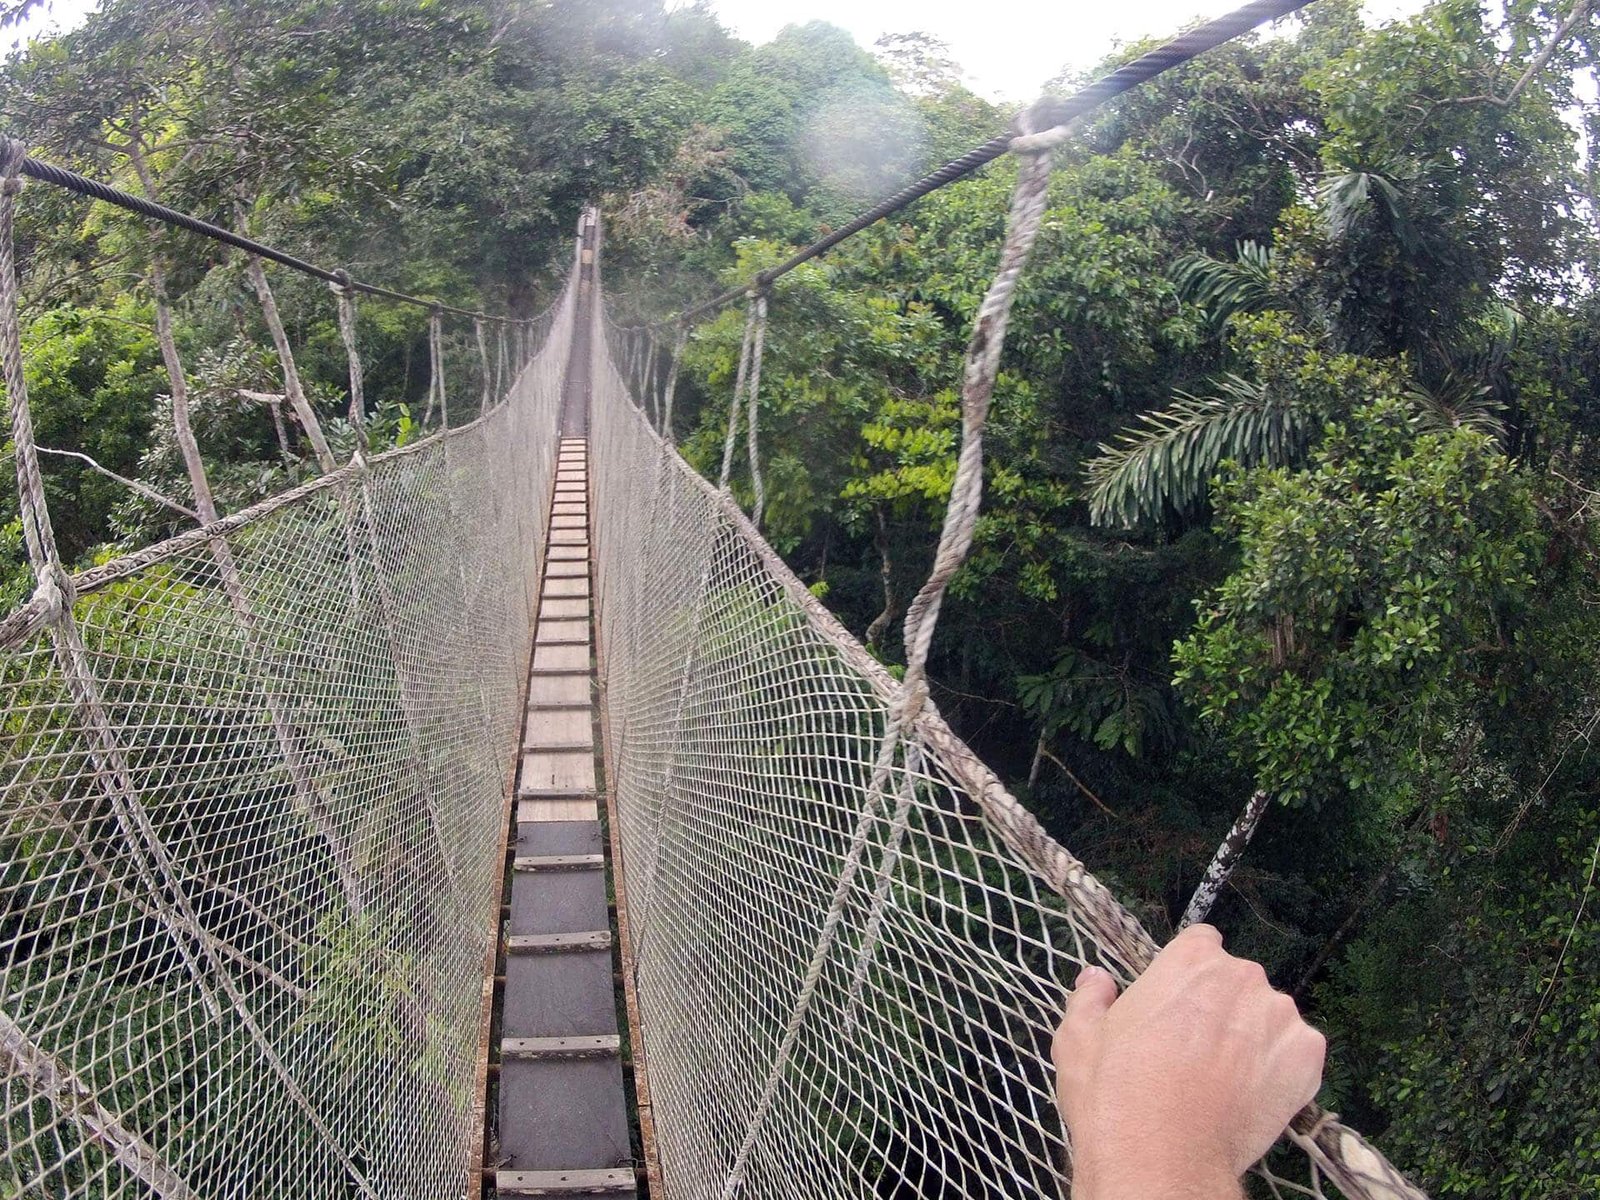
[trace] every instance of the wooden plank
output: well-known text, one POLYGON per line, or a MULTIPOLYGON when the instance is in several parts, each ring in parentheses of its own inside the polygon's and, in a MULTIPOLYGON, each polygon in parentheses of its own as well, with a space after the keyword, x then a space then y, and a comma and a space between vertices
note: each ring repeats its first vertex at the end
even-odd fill
POLYGON ((575 500, 571 501, 557 501, 553 503, 552 516, 565 515, 576 515, 585 516, 587 512, 587 503, 583 500, 575 500))
POLYGON ((560 871, 571 870, 598 870, 604 867, 604 854, 559 854, 557 855, 537 855, 519 856, 513 859, 513 870, 519 872, 560 871))
POLYGON ((632 1169, 617 1168, 601 1170, 533 1171, 497 1170, 493 1176, 497 1193, 513 1195, 548 1196, 579 1195, 620 1195, 635 1194, 635 1179, 632 1169))
POLYGON ((592 747, 579 750, 536 750, 524 752, 522 760, 521 788, 527 791, 554 790, 573 792, 590 792, 596 787, 592 747))
POLYGON ((588 524, 586 516, 581 514, 555 514, 551 516, 550 529, 586 529, 588 524))
POLYGON ((521 788, 527 792, 550 791, 574 793, 585 793, 595 790, 595 776, 592 746, 576 749, 528 750, 523 752, 521 768, 521 788))
POLYGON ((548 598, 540 604, 539 614, 541 619, 562 620, 581 620, 587 624, 590 613, 589 601, 585 598, 548 598))
POLYGON ((551 529, 548 538, 549 543, 553 545, 580 545, 587 546, 588 540, 587 530, 583 528, 564 528, 559 527, 551 529))
POLYGON ((615 1034, 544 1037, 508 1037, 502 1040, 502 1057, 507 1058, 530 1059, 563 1059, 613 1057, 620 1055, 620 1036, 615 1034))
MULTIPOLYGON (((609 949, 556 955, 516 955, 506 958, 502 1036, 532 1035, 561 1036, 618 1032, 613 990, 613 964, 609 949)), ((558 828, 560 822, 530 823, 525 829, 558 828)))
POLYGON ((592 717, 588 708, 553 708, 529 712, 523 740, 524 747, 529 749, 554 745, 568 745, 575 746, 592 744, 592 717))
POLYGON ((528 704, 530 712, 544 708, 581 706, 587 712, 587 706, 591 698, 591 684, 589 673, 585 671, 551 675, 542 674, 533 678, 530 685, 528 704))
POLYGON ((610 929, 571 933, 516 935, 509 935, 506 940, 507 953, 545 954, 585 952, 599 950, 609 950, 612 945, 612 937, 610 929))
POLYGON ((574 670, 561 675, 536 674, 528 687, 528 710, 541 709, 563 709, 580 706, 587 710, 590 696, 588 670, 574 670))
POLYGON ((575 549, 583 557, 559 558, 551 558, 546 565, 545 572, 547 577, 563 577, 588 576, 587 550, 570 547, 552 547, 552 553, 559 548, 570 553, 575 549))
POLYGON ((543 797, 519 795, 517 805, 517 820, 519 824, 533 824, 549 822, 561 823, 595 821, 598 817, 598 807, 594 796, 575 796, 543 797))
POLYGON ((589 582, 586 572, 578 575, 548 577, 544 582, 541 593, 543 597, 589 597, 589 582))
POLYGON ((548 645, 536 645, 532 667, 534 671, 558 670, 569 671, 587 671, 590 664, 590 649, 586 642, 582 644, 548 645))
POLYGON ((575 619, 554 619, 541 610, 541 618, 537 626, 536 637, 536 644, 589 644, 589 624, 587 620, 575 619))
POLYGON ((587 560, 588 555, 586 547, 566 546, 552 546, 547 548, 547 562, 587 560))

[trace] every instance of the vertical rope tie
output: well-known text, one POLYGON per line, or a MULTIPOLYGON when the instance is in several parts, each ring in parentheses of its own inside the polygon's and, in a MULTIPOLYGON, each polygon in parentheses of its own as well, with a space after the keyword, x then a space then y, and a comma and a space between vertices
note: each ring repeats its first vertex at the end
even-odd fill
POLYGON ((660 396, 656 384, 656 363, 658 348, 655 338, 647 334, 648 348, 644 362, 642 382, 644 395, 641 396, 641 408, 645 399, 649 400, 652 423, 659 429, 660 413, 660 396))
POLYGON ((510 381, 507 374, 508 359, 507 354, 507 326, 503 321, 497 327, 497 349, 495 373, 495 389, 497 399, 504 399, 509 389, 510 381))
POLYGON ((759 422, 758 417, 759 392, 768 309, 767 295, 764 290, 755 300, 756 323, 747 389, 747 441, 748 463, 754 495, 751 519, 757 530, 761 527, 766 498, 758 451, 759 422))
POLYGON ((428 424, 436 404, 440 411, 441 429, 449 429, 444 373, 442 327, 442 311, 436 308, 430 311, 428 327, 430 366, 429 400, 423 423, 428 424))
POLYGON ((367 447, 366 420, 364 404, 364 373, 357 340, 357 317, 354 293, 349 274, 341 269, 339 282, 330 285, 337 299, 339 330, 347 353, 349 385, 349 421, 356 435, 356 455, 364 459, 367 447))
POLYGON ((687 327, 680 325, 675 340, 664 390, 662 414, 660 432, 667 446, 675 445, 672 420, 674 398, 678 380, 681 358, 687 342, 687 327))
POLYGON ((719 490, 728 491, 741 408, 741 401, 749 368, 756 320, 756 309, 752 293, 745 325, 743 338, 733 392, 730 400, 721 469, 719 477, 719 490))
POLYGON ((490 363, 484 330, 483 321, 479 318, 473 318, 474 330, 480 361, 481 385, 480 416, 487 412, 491 402, 491 380, 490 363))

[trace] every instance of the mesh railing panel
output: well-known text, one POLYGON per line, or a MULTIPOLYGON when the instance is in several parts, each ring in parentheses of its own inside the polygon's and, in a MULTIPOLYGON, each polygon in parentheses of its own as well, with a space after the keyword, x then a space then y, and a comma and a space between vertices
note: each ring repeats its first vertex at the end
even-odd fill
POLYGON ((98 717, 68 682, 47 626, 17 638, 0 659, 5 718, 0 826, 0 1197, 461 1197, 476 1166, 475 1078, 484 980, 500 883, 500 854, 554 449, 556 417, 576 301, 572 287, 552 314, 543 349, 481 420, 343 470, 222 524, 220 537, 194 532, 82 574, 72 614, 101 707, 98 717))
MULTIPOLYGON (((884 738, 899 688, 816 603, 731 504, 658 439, 610 358, 595 308, 592 419, 598 636, 608 704, 607 751, 627 880, 630 947, 666 1196, 818 1199, 881 1196, 1041 1197, 1064 1194, 1068 1150, 1055 1108, 1049 1045, 1066 989, 1082 964, 1097 962, 1127 980, 1142 931, 1114 905, 1063 899, 1103 889, 1041 831, 1025 854, 1019 821, 993 815, 1012 800, 936 718, 918 723, 884 764, 884 738)), ((1280 1151, 1253 1185, 1274 1196, 1324 1194, 1317 1167, 1296 1151, 1280 1151)))

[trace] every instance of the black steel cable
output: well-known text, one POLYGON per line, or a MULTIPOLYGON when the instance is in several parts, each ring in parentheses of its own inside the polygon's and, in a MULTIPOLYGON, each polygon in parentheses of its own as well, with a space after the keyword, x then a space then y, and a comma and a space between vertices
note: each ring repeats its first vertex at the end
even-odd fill
POLYGON ((186 230, 273 261, 302 273, 367 294, 442 312, 512 325, 528 323, 522 319, 495 315, 440 303, 354 279, 345 271, 328 269, 180 211, 96 181, 66 169, 25 156, 20 167, 21 173, 33 179, 111 204, 147 218, 186 230))
MULTIPOLYGON (((1058 127, 1089 113, 1115 97, 1265 23, 1284 17, 1307 6, 1315 0, 1256 0, 1183 35, 1121 67, 1063 100, 1044 101, 1039 111, 1058 127)), ((638 327, 653 328, 678 323, 733 302, 753 290, 764 290, 776 279, 917 200, 973 172, 1007 152, 1015 135, 1009 133, 997 136, 891 196, 858 217, 746 282, 663 320, 638 327)))

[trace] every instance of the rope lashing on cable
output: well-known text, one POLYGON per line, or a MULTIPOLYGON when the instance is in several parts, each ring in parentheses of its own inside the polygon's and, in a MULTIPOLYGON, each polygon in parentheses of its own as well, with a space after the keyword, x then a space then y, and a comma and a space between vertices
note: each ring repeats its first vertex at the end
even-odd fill
POLYGON ((340 271, 341 278, 330 285, 337 299, 339 329, 348 359, 349 397, 349 421, 357 436, 357 455, 363 454, 366 448, 366 420, 364 402, 364 372, 357 341, 357 317, 354 294, 348 274, 340 271))
POLYGON ((498 328, 497 335, 497 352, 495 372, 495 390, 497 399, 505 396, 511 381, 507 374, 508 366, 507 335, 503 325, 498 328))
POLYGON ((442 312, 436 308, 430 314, 428 324, 428 339, 430 362, 429 395, 423 421, 424 428, 430 422, 436 404, 440 411, 441 429, 449 429, 444 372, 442 326, 442 312))
POLYGON ((473 325, 479 355, 481 380, 480 416, 487 412, 491 403, 492 387, 491 380, 490 363, 482 319, 474 318, 473 325))
POLYGON ((658 350, 656 338, 646 333, 648 347, 645 357, 643 372, 643 389, 650 401, 654 424, 659 428, 660 409, 659 404, 659 393, 656 386, 656 361, 658 350))
POLYGON ((750 292, 743 339, 733 392, 730 401, 719 487, 725 491, 729 488, 734 452, 742 410, 747 408, 748 429, 747 440, 748 459, 752 485, 755 493, 754 519, 758 527, 765 504, 765 492, 758 459, 757 403, 768 308, 766 289, 750 292))
POLYGON ((728 491, 732 468, 732 464, 742 406, 741 401, 750 364, 756 319, 755 293, 750 293, 749 301, 733 391, 730 397, 722 460, 718 487, 724 491, 728 491))
POLYGON ((768 298, 766 292, 762 290, 755 299, 756 317, 755 338, 752 350, 747 391, 747 436, 748 464, 754 495, 751 517, 756 528, 760 529, 766 501, 765 489, 758 455, 759 417, 759 391, 767 323, 768 298))
POLYGON ((677 330, 674 343, 667 377, 664 387, 663 405, 659 431, 668 445, 675 444, 672 423, 674 397, 677 385, 682 355, 686 345, 688 333, 686 326, 680 325, 677 330))

